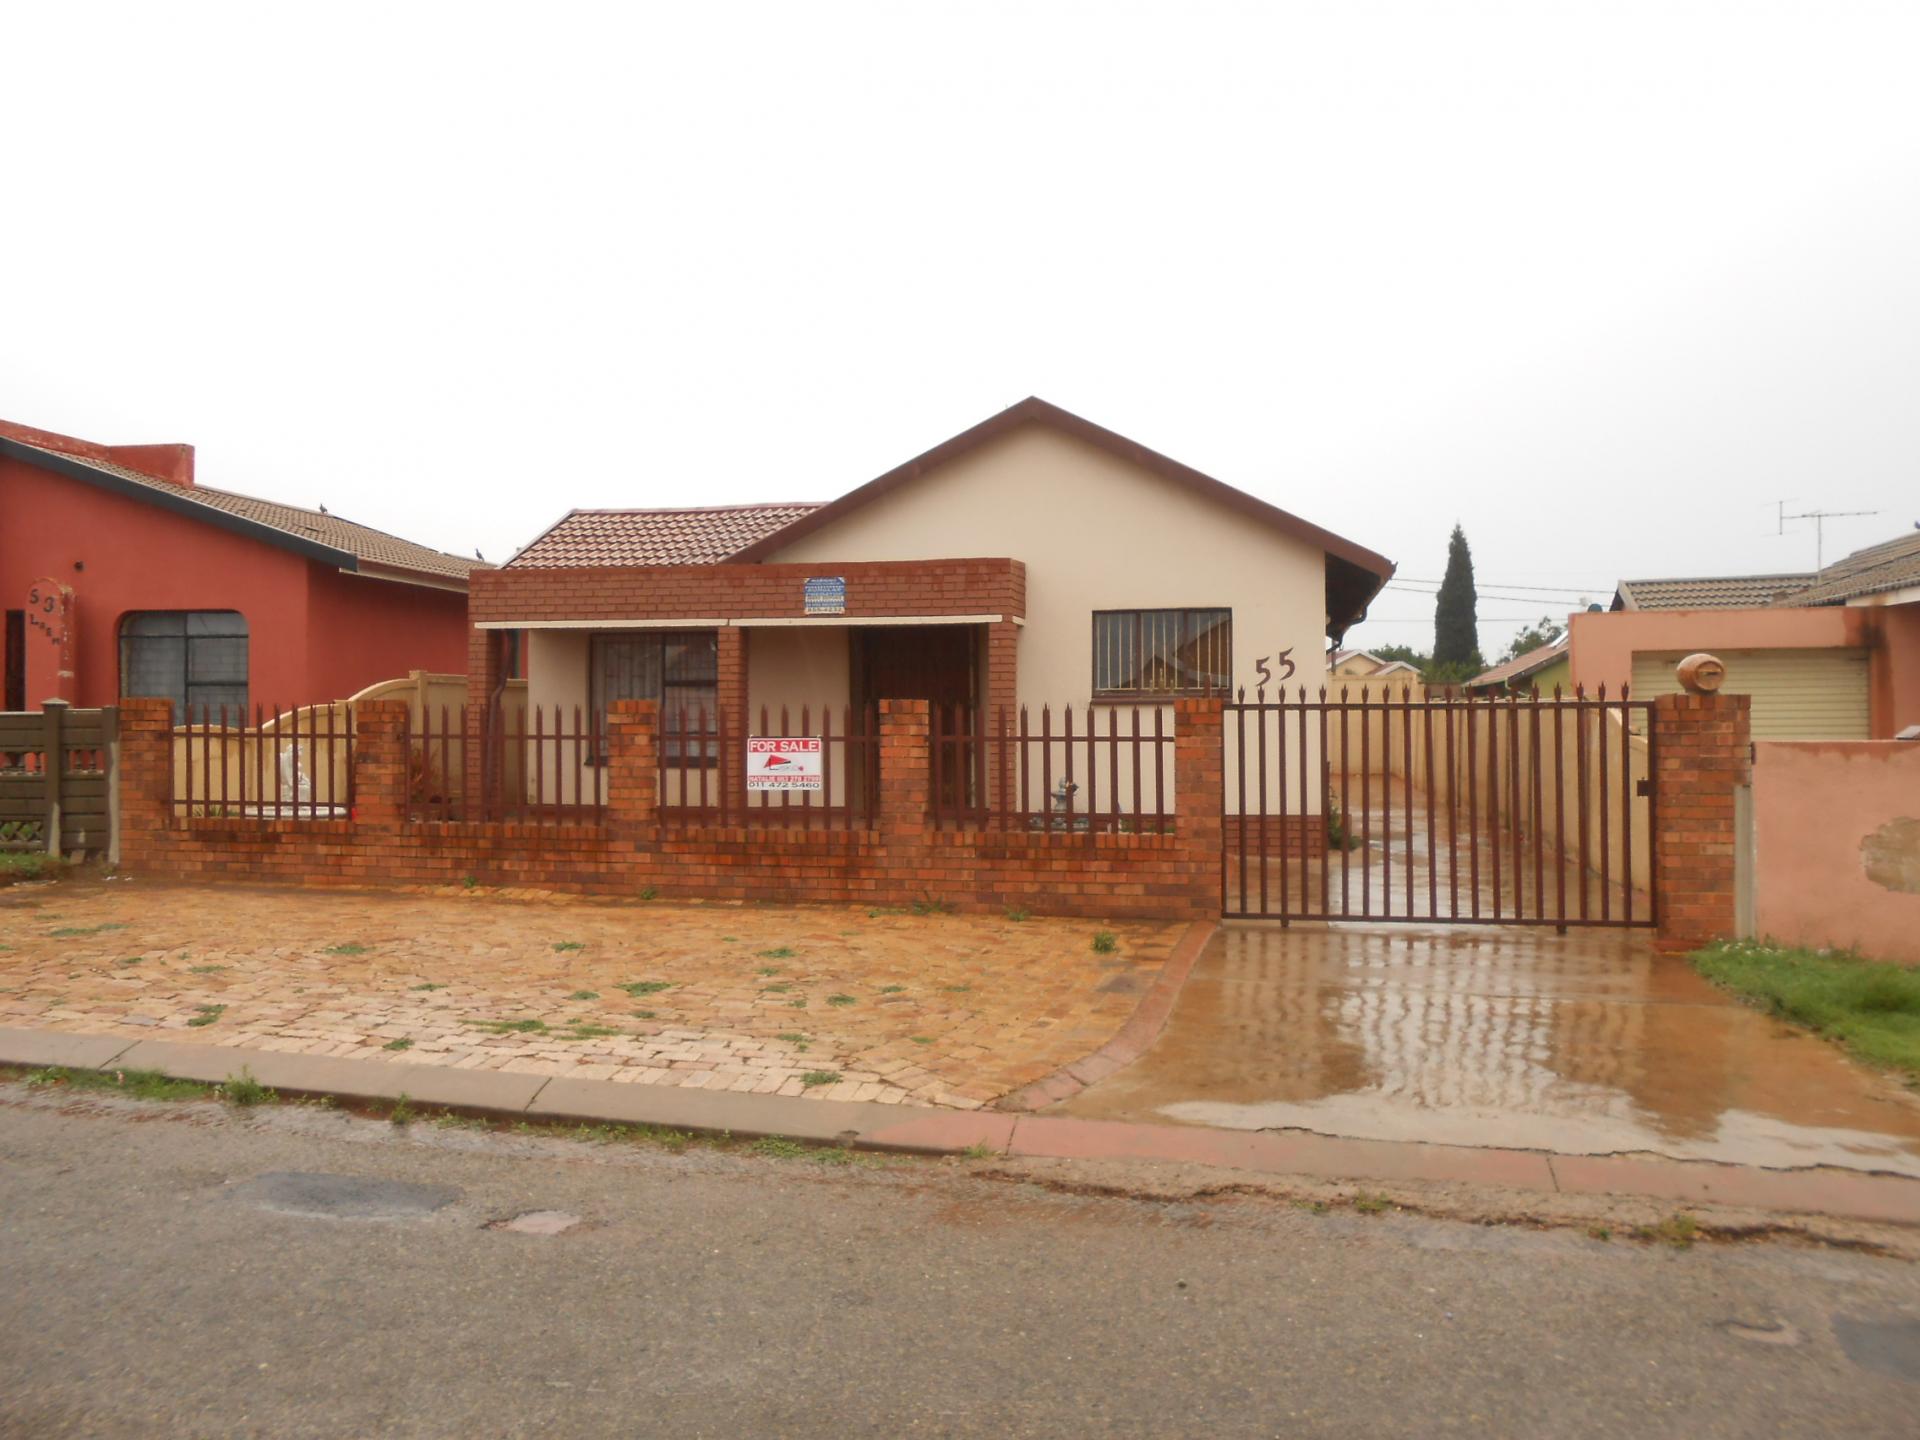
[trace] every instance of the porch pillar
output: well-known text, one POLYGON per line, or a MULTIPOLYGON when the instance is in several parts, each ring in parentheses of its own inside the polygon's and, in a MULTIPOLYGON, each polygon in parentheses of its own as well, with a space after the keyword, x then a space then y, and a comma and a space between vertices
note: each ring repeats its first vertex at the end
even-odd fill
POLYGON ((719 778, 725 808, 746 818, 745 766, 746 738, 753 730, 753 720, 749 713, 748 669, 748 630, 738 626, 725 626, 717 631, 717 674, 716 701, 724 742, 720 745, 719 778))
POLYGON ((1751 783, 1750 700, 1745 695, 1690 693, 1656 697, 1652 713, 1653 775, 1652 865, 1659 947, 1673 950, 1688 949, 1736 934, 1735 880, 1737 847, 1736 792, 1751 783))
POLYGON ((607 816, 610 824, 645 828, 657 822, 658 782, 657 742, 659 703, 652 700, 621 700, 611 703, 606 723, 609 754, 609 780, 607 798, 607 816))
MULTIPOLYGON (((1009 618, 987 624, 981 692, 985 710, 981 730, 990 737, 1018 734, 1019 720, 1017 709, 1017 658, 1020 627, 1009 618)), ((998 811, 1006 801, 1001 787, 1016 785, 1017 759, 1008 746, 995 744, 985 791, 991 809, 998 811)))

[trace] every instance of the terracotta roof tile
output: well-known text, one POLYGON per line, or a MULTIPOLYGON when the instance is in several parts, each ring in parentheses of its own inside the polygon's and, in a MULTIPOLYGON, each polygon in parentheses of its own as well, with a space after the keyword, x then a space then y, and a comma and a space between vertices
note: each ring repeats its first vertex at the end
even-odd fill
POLYGON ((1467 689, 1477 689, 1504 685, 1516 679, 1523 679, 1550 665, 1568 651, 1569 637, 1563 636, 1557 640, 1530 650, 1512 659, 1490 668, 1465 683, 1467 689))
POLYGON ((572 511, 508 562, 508 568, 557 568, 721 563, 820 507, 809 502, 681 509, 572 511))
POLYGON ((113 462, 23 445, 58 461, 101 472, 171 499, 202 505, 305 540, 349 553, 369 564, 448 579, 464 580, 475 568, 489 568, 482 562, 445 553, 327 513, 200 485, 185 486, 159 480, 113 462))
POLYGON ((1784 605, 1797 607, 1841 603, 1854 598, 1920 586, 1920 532, 1915 532, 1853 553, 1822 570, 1811 585, 1780 602, 1784 605))
POLYGON ((1749 608, 1764 607, 1782 595, 1799 591, 1815 578, 1810 572, 1764 575, 1624 580, 1617 587, 1615 608, 1649 610, 1749 608))

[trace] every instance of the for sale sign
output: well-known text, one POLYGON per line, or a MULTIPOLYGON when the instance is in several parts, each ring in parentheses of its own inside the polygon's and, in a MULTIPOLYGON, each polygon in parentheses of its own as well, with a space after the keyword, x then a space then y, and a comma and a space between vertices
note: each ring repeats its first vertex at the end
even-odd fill
POLYGON ((749 737, 745 787, 750 791, 820 791, 823 787, 824 742, 817 737, 749 737))

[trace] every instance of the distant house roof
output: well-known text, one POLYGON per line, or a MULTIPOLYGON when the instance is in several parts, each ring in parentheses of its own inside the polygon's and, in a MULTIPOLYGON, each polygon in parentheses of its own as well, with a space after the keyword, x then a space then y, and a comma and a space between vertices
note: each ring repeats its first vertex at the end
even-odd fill
POLYGON ((113 462, 55 451, 0 435, 1 455, 260 540, 353 572, 390 574, 390 578, 464 588, 469 573, 484 562, 447 554, 325 512, 198 485, 184 485, 154 478, 113 462))
POLYGON ((817 504, 797 503, 675 509, 575 509, 508 561, 508 569, 720 564, 820 508, 817 504))
POLYGON ((1334 651, 1329 668, 1335 668, 1349 660, 1360 659, 1370 662, 1374 668, 1368 674, 1373 675, 1391 674, 1403 672, 1418 674, 1418 668, 1402 660, 1384 660, 1370 652, 1354 649, 1343 649, 1334 651))
POLYGON ((1618 584, 1611 610, 1648 610, 1756 608, 1770 604, 1779 596, 1801 590, 1816 578, 1811 572, 1759 575, 1623 580, 1618 584))
POLYGON ((1506 661, 1487 670, 1467 681, 1463 688, 1470 690, 1506 688, 1545 669, 1567 653, 1569 637, 1563 636, 1554 642, 1534 648, 1513 659, 1506 661))
POLYGON ((1856 552, 1821 570, 1809 585, 1777 603, 1793 607, 1839 604, 1855 599, 1920 586, 1920 530, 1856 552))

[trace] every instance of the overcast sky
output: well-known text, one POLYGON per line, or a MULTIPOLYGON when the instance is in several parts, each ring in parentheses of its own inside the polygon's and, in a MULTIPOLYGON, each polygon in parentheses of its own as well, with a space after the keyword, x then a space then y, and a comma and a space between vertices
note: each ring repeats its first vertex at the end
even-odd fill
MULTIPOLYGON (((1483 589, 1482 616, 1518 618, 1607 598, 1617 577, 1811 567, 1811 524, 1777 534, 1776 507, 1881 512, 1827 523, 1827 558, 1911 528, 1920 510, 1920 3, 1391 4, 972 4, 187 6, 13 5, 0 14, 7 77, 0 89, 0 416, 111 443, 191 441, 203 482, 313 505, 452 550, 503 559, 567 508, 830 498, 1033 392, 1389 555, 1412 580, 1438 580, 1451 524, 1466 525, 1483 589)), ((1431 600, 1389 590, 1357 641, 1431 643, 1431 600)), ((1482 623, 1489 654, 1518 627, 1482 623)))

